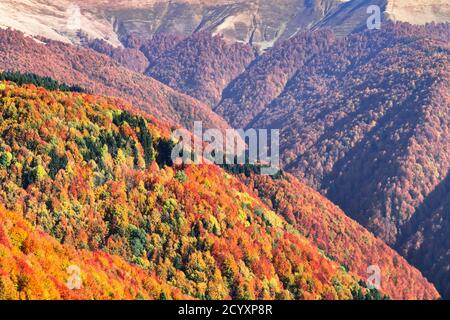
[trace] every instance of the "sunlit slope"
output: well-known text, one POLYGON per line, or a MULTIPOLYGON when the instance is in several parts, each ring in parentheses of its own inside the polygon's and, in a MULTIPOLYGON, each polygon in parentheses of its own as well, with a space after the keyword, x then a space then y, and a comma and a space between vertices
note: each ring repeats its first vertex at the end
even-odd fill
MULTIPOLYGON (((365 277, 360 276, 321 250, 294 225, 264 203, 236 178, 215 166, 191 166, 177 169, 169 165, 171 145, 166 134, 152 120, 120 110, 114 105, 117 100, 76 93, 51 92, 32 86, 18 87, 11 83, 1 83, 1 162, 0 179, 2 187, 0 197, 7 207, 21 214, 33 225, 43 230, 63 244, 93 251, 101 250, 119 256, 133 263, 189 296, 208 299, 229 298, 254 299, 258 298, 315 299, 348 299, 381 298, 381 293, 365 289, 365 277)), ((415 271, 411 271, 415 278, 411 284, 416 289, 400 298, 426 298, 437 297, 436 291, 415 271)))

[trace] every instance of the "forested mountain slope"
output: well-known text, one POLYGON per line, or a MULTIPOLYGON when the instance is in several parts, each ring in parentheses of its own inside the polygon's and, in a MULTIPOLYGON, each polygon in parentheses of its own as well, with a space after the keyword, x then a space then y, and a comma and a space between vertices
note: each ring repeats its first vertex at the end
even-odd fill
POLYGON ((450 228, 450 176, 448 173, 446 178, 427 196, 421 205, 417 209, 412 219, 408 223, 405 228, 404 234, 398 242, 397 246, 402 254, 412 263, 420 268, 429 279, 436 283, 437 288, 443 294, 444 298, 450 298, 450 243, 448 235, 450 228))
POLYGON ((237 43, 233 44, 226 43, 223 38, 218 36, 212 37, 206 33, 200 33, 187 38, 180 42, 171 50, 164 52, 162 56, 149 66, 146 74, 172 87, 212 106, 216 105, 220 102, 224 88, 233 80, 244 71, 247 66, 252 62, 255 56, 251 47, 247 45, 237 43))
POLYGON ((308 44, 305 51, 297 44, 302 37, 298 36, 276 47, 258 60, 225 91, 223 100, 216 110, 234 125, 258 128, 277 128, 281 130, 281 146, 285 168, 324 194, 347 213, 397 249, 402 250, 401 240, 412 226, 422 235, 421 230, 434 230, 426 233, 429 237, 420 241, 420 246, 408 245, 408 255, 420 260, 412 251, 426 252, 427 246, 435 248, 433 259, 429 259, 427 264, 421 263, 424 272, 439 269, 434 278, 444 288, 447 282, 441 277, 448 273, 448 243, 442 240, 449 230, 439 226, 445 217, 438 204, 435 212, 427 205, 428 199, 446 179, 450 165, 450 138, 449 70, 450 54, 448 25, 433 25, 419 27, 397 24, 379 31, 355 34, 339 41, 324 32, 304 36, 308 44), (416 210, 422 213, 416 217, 416 210))
POLYGON ((89 41, 88 46, 98 52, 109 56, 124 66, 134 71, 143 73, 181 92, 189 95, 203 102, 212 107, 216 106, 221 100, 223 91, 234 79, 238 77, 255 58, 255 54, 250 46, 245 44, 226 42, 222 36, 212 36, 208 33, 204 32, 187 37, 172 35, 159 34, 150 39, 146 39, 135 35, 127 37, 124 41, 128 48, 116 48, 102 40, 89 41))
MULTIPOLYGON (((101 250, 133 262, 151 275, 156 274, 163 283, 179 289, 183 294, 198 298, 238 298, 245 299, 264 298, 327 299, 382 298, 378 292, 366 290, 361 272, 352 266, 343 266, 342 257, 332 258, 333 251, 316 245, 288 215, 279 215, 236 178, 214 165, 173 167, 169 157, 172 144, 164 131, 153 120, 123 110, 132 107, 117 108, 118 100, 77 93, 52 92, 29 85, 21 87, 3 81, 0 85, 0 160, 0 198, 7 208, 23 216, 33 227, 44 231, 66 246, 94 251, 101 250)), ((355 237, 364 234, 368 243, 377 248, 374 262, 387 267, 400 263, 395 277, 386 277, 382 292, 396 298, 437 298, 437 292, 417 271, 361 227, 355 237), (399 286, 394 291, 391 281, 399 286)), ((320 197, 311 193, 313 213, 320 215, 320 197)), ((341 226, 345 232, 353 233, 356 224, 348 219, 341 226)), ((362 238, 351 245, 367 246, 362 238)), ((306 199, 312 190, 304 188, 306 199)), ((0 265, 9 261, 0 257, 0 265)), ((367 247, 354 252, 368 252, 367 247)), ((328 201, 322 205, 332 209, 328 201)), ((5 284, 14 279, 4 279, 5 284)))
POLYGON ((187 128, 191 128, 195 120, 203 121, 205 126, 222 129, 227 128, 228 124, 220 117, 210 110, 210 107, 188 96, 181 94, 153 79, 132 71, 122 66, 112 59, 95 51, 58 42, 42 39, 43 42, 39 42, 16 31, 8 30, 0 30, 0 70, 11 71, 31 72, 43 76, 49 76, 64 83, 79 85, 88 89, 95 93, 119 97, 129 101, 136 107, 156 117, 173 125, 180 124, 187 128))
POLYGON ((269 176, 263 176, 255 174, 240 176, 243 182, 251 188, 259 198, 277 213, 281 215, 320 249, 333 259, 362 277, 366 276, 368 266, 375 265, 382 269, 382 288, 397 300, 406 297, 414 300, 415 293, 410 290, 410 284, 416 282, 418 271, 407 267, 408 263, 403 257, 399 257, 395 251, 387 246, 381 239, 375 237, 359 224, 351 219, 341 210, 320 194, 298 181, 294 176, 284 172, 283 177, 275 179, 269 176), (400 273, 405 275, 399 276, 400 273))
POLYGON ((224 90, 221 103, 215 109, 216 112, 224 116, 234 128, 244 128, 248 126, 256 116, 263 112, 272 101, 283 92, 288 81, 296 74, 299 69, 308 67, 313 57, 326 51, 336 39, 335 35, 330 31, 321 31, 312 33, 302 33, 276 46, 254 61, 250 67, 248 68, 224 90))
MULTIPOLYGON (((110 255, 100 251, 92 252, 85 250, 77 250, 69 245, 62 245, 57 241, 38 229, 33 227, 19 214, 0 208, 0 300, 14 300, 21 299, 42 300, 77 299, 90 300, 113 299, 188 299, 181 291, 159 281, 157 277, 125 261, 119 257, 110 255), (79 268, 82 281, 80 289, 70 290, 67 284, 73 273, 70 268, 79 268)), ((74 280, 73 285, 78 286, 78 280, 74 280)))

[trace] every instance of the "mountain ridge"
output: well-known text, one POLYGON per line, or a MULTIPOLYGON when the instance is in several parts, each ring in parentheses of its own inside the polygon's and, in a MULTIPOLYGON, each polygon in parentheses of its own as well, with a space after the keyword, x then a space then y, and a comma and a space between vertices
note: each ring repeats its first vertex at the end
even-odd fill
POLYGON ((221 34, 230 41, 247 43, 262 51, 273 46, 278 40, 286 40, 300 31, 321 28, 332 28, 339 36, 344 36, 366 24, 368 16, 366 10, 369 5, 379 5, 388 20, 408 22, 418 24, 433 22, 439 23, 450 21, 450 6, 446 0, 419 0, 413 4, 406 0, 378 0, 369 2, 365 0, 281 0, 275 5, 269 0, 194 1, 186 0, 171 1, 167 3, 160 1, 72 1, 38 0, 32 2, 28 0, 4 0, 0 8, 5 14, 0 16, 0 26, 11 27, 34 36, 42 36, 60 41, 78 44, 82 42, 84 35, 92 39, 102 39, 116 47, 120 47, 126 38, 133 34, 139 34, 147 39, 158 33, 170 33, 188 36, 200 31, 205 31, 214 35, 221 34), (75 25, 68 23, 72 17, 79 20, 75 25))
POLYGON ((41 38, 41 42, 37 42, 18 31, 0 29, 0 42, 4 44, 0 49, 0 69, 7 71, 31 72, 43 76, 48 76, 64 83, 88 87, 94 93, 118 97, 128 101, 145 112, 156 117, 161 121, 165 121, 171 126, 181 125, 187 128, 192 128, 195 120, 203 121, 206 127, 217 128, 223 130, 230 127, 226 121, 211 111, 210 107, 189 96, 180 93, 154 79, 126 68, 107 56, 86 48, 71 45, 41 38))

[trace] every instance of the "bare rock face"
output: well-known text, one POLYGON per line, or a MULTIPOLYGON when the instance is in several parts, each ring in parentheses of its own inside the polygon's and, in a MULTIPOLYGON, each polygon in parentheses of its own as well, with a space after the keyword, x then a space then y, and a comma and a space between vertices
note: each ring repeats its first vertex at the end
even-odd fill
POLYGON ((99 38, 114 46, 120 46, 122 41, 130 34, 137 34, 142 37, 150 37, 159 33, 187 35, 201 31, 207 31, 213 34, 222 34, 227 40, 248 43, 263 50, 272 46, 275 42, 289 38, 302 30, 328 28, 335 30, 338 35, 345 35, 366 25, 368 6, 375 4, 381 8, 386 19, 409 22, 415 24, 423 24, 429 22, 450 22, 450 3, 446 0, 420 0, 416 1, 402 0, 279 0, 176 0, 169 1, 159 0, 35 0, 3 0, 0 4, 0 27, 11 27, 34 36, 41 36, 65 42, 79 43, 85 38, 99 38))
POLYGON ((403 22, 420 25, 433 22, 438 23, 450 22, 450 3, 445 0, 419 0, 415 1, 405 0, 350 0, 343 3, 321 20, 313 27, 314 29, 323 28, 327 28, 331 29, 338 35, 345 36, 353 31, 366 27, 366 23, 369 16, 367 12, 369 5, 377 5, 381 10, 383 19, 387 20, 403 22))
POLYGON ((73 43, 78 44, 86 36, 95 39, 102 39, 115 46, 121 46, 120 42, 110 23, 98 18, 97 14, 93 11, 82 10, 76 1, 62 0, 5 0, 0 2, 0 28, 12 28, 32 36, 39 36, 68 43, 73 43))
POLYGON ((385 13, 391 20, 398 21, 408 22, 412 24, 424 24, 433 21, 437 23, 449 22, 450 18, 450 4, 448 0, 418 0, 414 1, 404 0, 388 0, 385 13))
POLYGON ((247 43, 264 49, 272 46, 278 39, 285 39, 293 35, 300 30, 311 28, 314 24, 332 10, 337 8, 342 2, 341 0, 283 0, 275 1, 269 0, 199 1, 180 0, 167 2, 161 1, 145 1, 136 6, 132 6, 129 2, 120 2, 112 7, 100 5, 101 11, 105 13, 109 20, 113 22, 116 31, 121 38, 134 33, 150 37, 156 33, 164 33, 186 35, 202 31, 207 31, 213 34, 222 34, 227 40, 247 43))

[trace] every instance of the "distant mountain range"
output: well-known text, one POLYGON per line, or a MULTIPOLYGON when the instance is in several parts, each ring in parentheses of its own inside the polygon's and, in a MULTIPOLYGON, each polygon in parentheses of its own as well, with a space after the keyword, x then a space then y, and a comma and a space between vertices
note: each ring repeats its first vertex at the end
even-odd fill
POLYGON ((422 24, 429 22, 447 22, 450 17, 450 6, 447 0, 420 0, 416 1, 402 0, 282 0, 275 2, 271 0, 180 0, 167 1, 157 0, 132 1, 36 0, 4 0, 0 5, 0 27, 12 27, 32 35, 38 35, 65 42, 80 43, 86 35, 93 39, 102 39, 115 46, 120 46, 122 41, 132 34, 137 34, 149 38, 156 34, 178 34, 184 36, 203 31, 213 34, 223 34, 226 39, 249 44, 260 49, 265 49, 272 46, 278 41, 287 39, 304 30, 315 30, 321 28, 330 28, 342 36, 365 26, 368 15, 366 11, 369 5, 379 5, 385 19, 422 24))

